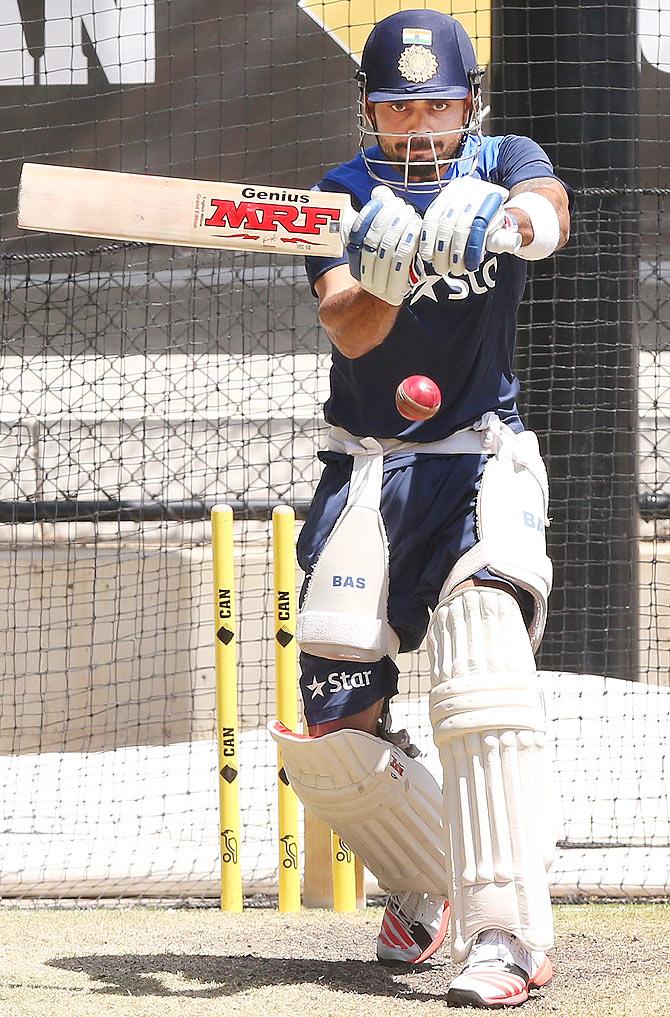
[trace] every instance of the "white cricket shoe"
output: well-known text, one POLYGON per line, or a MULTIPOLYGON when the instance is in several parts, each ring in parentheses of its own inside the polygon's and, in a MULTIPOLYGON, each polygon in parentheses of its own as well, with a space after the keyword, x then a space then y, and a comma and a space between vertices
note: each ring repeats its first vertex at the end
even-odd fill
POLYGON ((444 941, 449 926, 449 907, 443 898, 416 893, 405 893, 390 896, 387 901, 380 932, 377 939, 377 958, 382 963, 419 964, 435 953, 444 941))
POLYGON ((528 1000, 529 990, 547 985, 552 981, 553 968, 545 953, 528 951, 512 934, 498 930, 487 930, 479 934, 472 948, 466 965, 458 976, 451 982, 447 994, 447 1005, 452 1006, 490 1008, 494 1009, 519 1005, 528 1000))

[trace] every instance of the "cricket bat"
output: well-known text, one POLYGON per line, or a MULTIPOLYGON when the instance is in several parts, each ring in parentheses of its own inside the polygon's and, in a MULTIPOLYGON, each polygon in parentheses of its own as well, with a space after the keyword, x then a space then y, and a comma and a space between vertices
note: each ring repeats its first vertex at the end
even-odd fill
POLYGON ((18 224, 21 228, 73 235, 172 245, 289 254, 341 257, 343 251, 342 232, 349 229, 355 217, 348 195, 256 184, 220 183, 158 176, 24 163, 19 189, 18 224))
MULTIPOLYGON (((349 195, 269 185, 207 182, 188 179, 25 163, 19 185, 18 224, 20 228, 81 236, 171 245, 339 258, 356 216, 349 195)), ((493 253, 516 253, 521 245, 520 233, 500 228, 486 237, 486 248, 493 253)), ((482 206, 478 228, 483 240, 488 223, 482 206)))

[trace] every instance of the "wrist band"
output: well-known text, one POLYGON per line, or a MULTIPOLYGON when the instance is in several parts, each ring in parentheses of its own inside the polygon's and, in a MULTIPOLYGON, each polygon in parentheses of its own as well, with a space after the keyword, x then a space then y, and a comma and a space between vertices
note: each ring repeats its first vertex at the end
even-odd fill
POLYGON ((556 249, 560 240, 560 225, 558 216, 552 203, 546 197, 534 192, 523 192, 508 200, 512 216, 514 209, 519 209, 525 212, 530 220, 534 235, 532 242, 521 247, 517 253, 518 258, 532 261, 542 259, 552 254, 556 249))

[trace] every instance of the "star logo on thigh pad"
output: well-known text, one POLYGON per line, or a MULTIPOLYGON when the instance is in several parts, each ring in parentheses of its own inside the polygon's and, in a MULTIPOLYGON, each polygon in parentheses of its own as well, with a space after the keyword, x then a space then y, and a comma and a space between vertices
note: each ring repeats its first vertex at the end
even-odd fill
POLYGON ((316 696, 320 696, 325 698, 325 693, 322 691, 326 683, 325 680, 320 682, 319 682, 315 676, 313 679, 312 684, 306 686, 307 690, 309 690, 312 694, 311 698, 313 701, 316 696))

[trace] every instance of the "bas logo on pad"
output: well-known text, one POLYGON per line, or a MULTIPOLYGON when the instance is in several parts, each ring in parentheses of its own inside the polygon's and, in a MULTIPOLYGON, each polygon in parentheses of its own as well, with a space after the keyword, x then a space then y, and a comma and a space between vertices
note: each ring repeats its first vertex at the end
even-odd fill
POLYGON ((523 512, 523 517, 524 525, 543 534, 545 531, 545 526, 543 521, 532 512, 525 510, 523 512))
POLYGON ((353 577, 355 576, 332 575, 332 586, 335 588, 348 588, 365 589, 366 583, 366 578, 361 576, 353 577))

